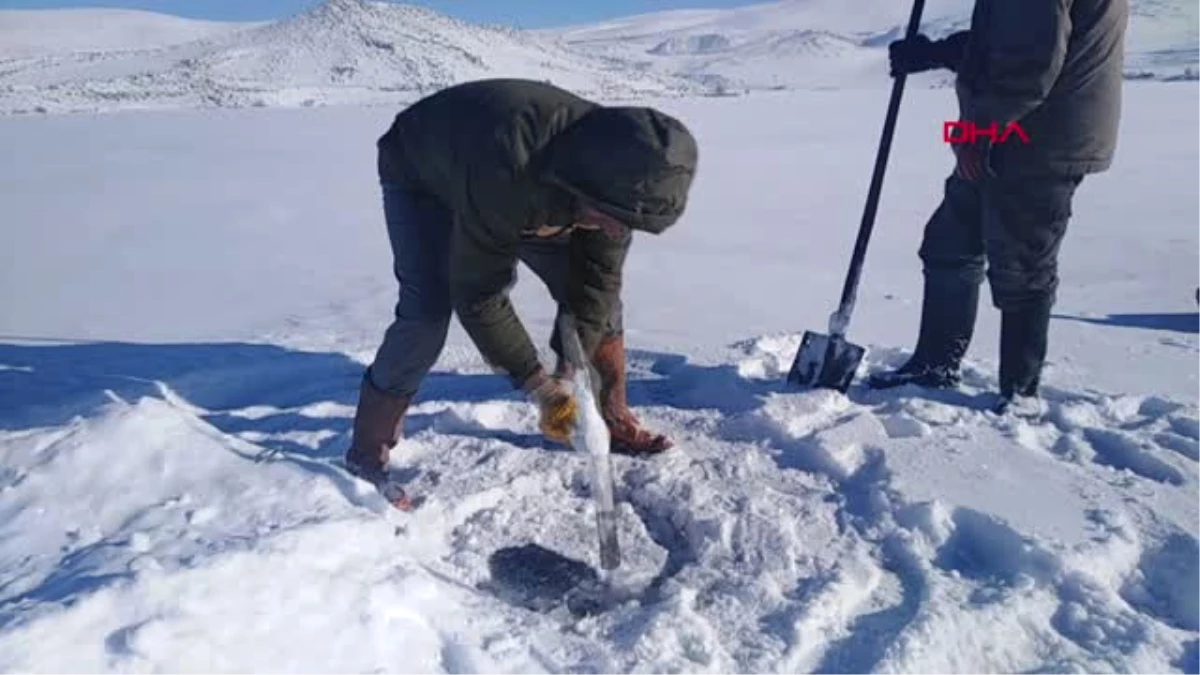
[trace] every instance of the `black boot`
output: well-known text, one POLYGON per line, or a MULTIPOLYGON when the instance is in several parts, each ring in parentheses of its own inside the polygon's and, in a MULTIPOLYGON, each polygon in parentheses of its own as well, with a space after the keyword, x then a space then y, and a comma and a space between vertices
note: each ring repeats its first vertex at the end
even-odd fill
POLYGON ((960 364, 972 340, 979 302, 979 284, 962 278, 958 273, 926 271, 919 336, 913 356, 899 369, 876 374, 868 378, 868 386, 877 389, 885 389, 911 384, 932 388, 954 388, 960 383, 960 364))
POLYGON ((999 377, 1001 401, 996 408, 996 413, 1003 414, 1019 397, 1037 397, 1041 375, 1048 349, 1048 331, 1052 304, 1048 299, 1020 309, 1002 312, 999 377))

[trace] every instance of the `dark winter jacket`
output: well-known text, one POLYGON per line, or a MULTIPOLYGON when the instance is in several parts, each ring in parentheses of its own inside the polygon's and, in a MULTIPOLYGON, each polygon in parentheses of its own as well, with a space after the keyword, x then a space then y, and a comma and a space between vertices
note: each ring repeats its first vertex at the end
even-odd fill
MULTIPOLYGON (((439 91, 402 111, 378 142, 380 179, 436 197, 454 214, 450 270, 453 305, 461 323, 489 363, 507 372, 518 385, 539 367, 536 349, 508 299, 508 290, 515 281, 519 244, 525 234, 541 225, 571 226, 582 201, 638 230, 659 234, 682 216, 697 163, 697 146, 682 123, 650 108, 605 107, 543 82, 508 79, 467 82, 439 91)), ((626 246, 598 232, 578 230, 570 234, 571 275, 569 303, 579 325, 585 353, 594 353, 620 289, 626 246)))
POLYGON ((1016 121, 1030 138, 1024 145, 1015 133, 994 150, 1002 171, 1052 172, 1073 175, 1101 172, 1109 168, 1114 156, 1121 113, 1125 31, 1128 17, 1127 0, 976 0, 969 34, 958 68, 957 88, 961 118, 987 128, 994 120, 1001 131, 1016 121))

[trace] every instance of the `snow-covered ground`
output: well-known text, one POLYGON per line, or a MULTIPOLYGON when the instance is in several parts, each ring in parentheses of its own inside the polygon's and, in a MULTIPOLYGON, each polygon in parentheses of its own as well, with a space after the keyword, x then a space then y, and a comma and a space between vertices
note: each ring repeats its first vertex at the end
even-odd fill
MULTIPOLYGON (((995 382, 998 318, 986 301, 962 392, 790 392, 781 381, 804 329, 825 330, 855 236, 887 96, 886 89, 756 94, 741 98, 655 100, 690 124, 701 142, 701 167, 689 213, 665 236, 638 238, 629 263, 626 300, 632 400, 647 423, 676 437, 678 448, 653 461, 614 457, 626 600, 597 617, 525 610, 489 585, 489 559, 530 543, 595 565, 596 536, 588 457, 542 442, 533 410, 487 369, 456 323, 392 461, 426 502, 410 515, 396 512, 336 467, 347 439, 359 377, 390 317, 394 293, 374 171, 374 143, 395 110, 386 107, 155 112, 0 119, 0 203, 0 668, 6 671, 821 672, 1196 672, 1200 667, 1197 359, 1198 177, 1196 84, 1129 83, 1117 166, 1083 183, 1064 250, 1043 417, 1000 419, 983 410, 995 382)), ((916 333, 921 279, 915 246, 951 163, 940 125, 954 109, 949 89, 907 92, 851 337, 871 348, 864 372, 902 361, 916 333)), ((545 345, 554 309, 534 276, 524 273, 513 297, 536 338, 545 345)))

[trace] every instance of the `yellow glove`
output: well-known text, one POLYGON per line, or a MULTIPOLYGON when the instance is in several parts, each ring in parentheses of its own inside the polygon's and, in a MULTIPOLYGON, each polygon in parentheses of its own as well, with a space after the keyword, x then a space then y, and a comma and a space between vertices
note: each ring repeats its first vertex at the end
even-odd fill
POLYGON ((546 437, 557 442, 569 445, 571 435, 574 429, 577 415, 577 403, 572 395, 558 402, 542 405, 539 429, 546 437))
POLYGON ((548 439, 568 445, 578 416, 578 406, 575 398, 570 391, 555 379, 546 378, 530 391, 531 395, 538 406, 540 411, 539 429, 548 439))

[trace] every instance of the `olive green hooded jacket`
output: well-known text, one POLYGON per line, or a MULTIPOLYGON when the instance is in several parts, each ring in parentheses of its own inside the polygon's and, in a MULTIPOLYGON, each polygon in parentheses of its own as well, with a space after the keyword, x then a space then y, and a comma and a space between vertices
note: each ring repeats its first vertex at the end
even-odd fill
MULTIPOLYGON (((540 225, 568 226, 574 223, 581 203, 611 215, 635 230, 658 234, 676 222, 683 213, 697 164, 697 144, 685 126, 675 119, 648 107, 605 107, 546 83, 512 79, 473 81, 444 89, 404 109, 377 143, 380 179, 435 197, 453 213, 450 271, 451 297, 460 322, 490 365, 506 372, 518 386, 539 368, 538 353, 507 296, 515 278, 521 239, 540 225)), ((585 352, 591 356, 601 339, 612 307, 620 292, 626 245, 595 231, 577 230, 570 235, 571 275, 568 304, 578 323, 585 352)))
POLYGON ((996 148, 1007 171, 1077 175, 1102 172, 1110 168, 1115 154, 1122 107, 1124 41, 1129 13, 1127 0, 976 0, 956 83, 962 118, 985 128, 994 122, 1001 132, 1016 121, 1031 139, 1026 145, 1015 134, 996 148))

